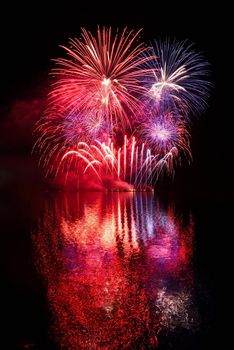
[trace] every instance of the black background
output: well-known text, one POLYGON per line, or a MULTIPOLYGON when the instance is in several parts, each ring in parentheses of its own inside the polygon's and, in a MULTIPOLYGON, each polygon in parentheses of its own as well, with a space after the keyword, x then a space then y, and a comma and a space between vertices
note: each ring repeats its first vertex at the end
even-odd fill
MULTIPOLYGON (((17 99, 28 99, 45 97, 47 89, 48 73, 52 65, 50 59, 64 54, 58 45, 67 43, 67 39, 78 35, 81 25, 94 31, 98 25, 111 25, 115 27, 144 28, 143 37, 146 41, 154 38, 175 37, 179 39, 188 39, 196 44, 196 48, 203 53, 211 65, 211 80, 214 85, 207 111, 194 123, 191 130, 193 159, 191 166, 185 165, 177 170, 174 181, 162 180, 157 191, 163 196, 170 195, 179 203, 192 208, 197 218, 197 265, 200 269, 200 275, 212 291, 211 301, 204 312, 211 315, 209 329, 204 337, 204 349, 213 348, 219 344, 218 348, 225 348, 224 343, 227 337, 227 317, 230 301, 228 294, 231 276, 226 271, 231 262, 229 250, 232 234, 233 173, 232 169, 233 155, 232 97, 228 97, 228 91, 232 92, 233 88, 228 83, 232 68, 231 42, 227 39, 231 31, 231 24, 228 14, 231 10, 219 5, 192 2, 182 5, 166 3, 162 5, 143 2, 132 4, 114 2, 94 4, 90 2, 85 6, 79 2, 71 3, 63 1, 54 5, 37 2, 26 5, 13 3, 1 10, 0 33, 1 40, 0 107, 0 128, 7 120, 12 103, 17 99)), ((29 205, 23 194, 20 195, 20 203, 11 186, 15 187, 20 177, 13 180, 11 176, 1 187, 2 211, 7 213, 6 217, 9 222, 15 210, 27 211, 29 205)), ((15 233, 20 249, 29 254, 31 249, 22 245, 16 224, 9 229, 7 221, 2 228, 5 232, 3 244, 9 248, 3 249, 2 260, 6 261, 10 255, 11 261, 23 259, 22 254, 16 255, 16 249, 10 252, 10 247, 15 233)), ((1 158, 11 157, 16 154, 30 157, 32 139, 30 134, 26 145, 8 145, 6 135, 0 149, 1 158)), ((12 304, 9 324, 20 317, 17 312, 23 312, 13 299, 19 297, 7 276, 7 294, 11 296, 5 301, 12 304)), ((30 174, 34 188, 38 186, 38 175, 36 170, 30 174)), ((10 140, 19 133, 14 124, 9 135, 10 140)), ((28 260, 23 261, 22 265, 35 283, 34 278, 28 270, 28 260)), ((25 221, 21 226, 20 230, 28 229, 27 215, 25 221)), ((9 336, 14 338, 18 326, 14 326, 9 336)), ((20 165, 16 161, 15 168, 17 174, 21 172, 20 165)), ((38 314, 44 305, 38 305, 38 314)), ((25 242, 30 245, 29 239, 25 242)), ((7 323, 8 333, 10 328, 7 323)))
MULTIPOLYGON (((53 65, 50 59, 63 56, 63 50, 59 48, 59 44, 66 44, 69 37, 79 36, 79 28, 82 26, 95 31, 98 24, 116 27, 144 28, 143 37, 146 41, 156 38, 175 37, 179 40, 188 39, 196 44, 197 51, 202 51, 211 65, 211 81, 214 85, 208 109, 199 120, 195 121, 191 129, 194 161, 191 167, 185 166, 177 171, 176 181, 194 189, 199 192, 209 192, 208 196, 223 196, 224 190, 229 195, 231 190, 232 174, 231 170, 232 156, 232 121, 231 112, 227 113, 227 107, 231 106, 232 102, 228 95, 228 79, 231 69, 231 63, 230 44, 227 38, 231 27, 228 17, 228 9, 197 3, 181 4, 149 5, 112 2, 108 3, 89 3, 85 5, 79 2, 62 2, 55 5, 50 4, 44 5, 36 2, 30 5, 11 5, 1 11, 1 88, 0 117, 4 122, 8 117, 8 111, 13 101, 17 99, 25 99, 45 97, 49 83, 48 74, 53 65)), ((1 144, 0 153, 15 153, 20 152, 29 153, 31 145, 29 141, 27 147, 11 146, 4 137, 5 144, 1 144)), ((10 131, 11 137, 20 130, 13 126, 10 131)))

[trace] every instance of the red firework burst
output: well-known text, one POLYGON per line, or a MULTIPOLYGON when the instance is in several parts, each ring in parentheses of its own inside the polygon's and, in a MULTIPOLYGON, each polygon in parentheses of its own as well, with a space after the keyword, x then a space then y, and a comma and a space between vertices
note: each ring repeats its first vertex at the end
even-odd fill
POLYGON ((81 113, 82 115, 99 114, 109 122, 112 128, 117 125, 124 129, 126 125, 130 125, 130 116, 139 108, 139 99, 136 98, 145 90, 143 82, 152 73, 152 69, 146 68, 145 63, 152 59, 149 55, 141 55, 147 50, 142 43, 138 41, 141 30, 135 32, 126 28, 122 32, 118 32, 112 36, 112 29, 103 27, 102 29, 98 28, 96 39, 89 31, 81 28, 81 38, 69 40, 70 47, 62 46, 66 51, 68 57, 65 59, 56 59, 57 66, 52 72, 57 78, 50 96, 52 102, 64 107, 68 113, 81 113))

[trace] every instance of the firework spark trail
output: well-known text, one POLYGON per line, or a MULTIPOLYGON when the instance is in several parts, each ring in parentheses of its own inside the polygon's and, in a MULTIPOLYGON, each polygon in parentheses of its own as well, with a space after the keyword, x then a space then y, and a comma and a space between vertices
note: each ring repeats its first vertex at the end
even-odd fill
POLYGON ((123 175, 123 179, 137 189, 144 188, 152 186, 153 180, 152 174, 155 173, 156 180, 164 171, 169 174, 173 174, 175 162, 179 162, 178 153, 178 147, 173 146, 165 152, 163 156, 159 157, 159 154, 153 154, 149 148, 146 148, 144 142, 141 146, 140 158, 138 154, 139 145, 136 146, 136 141, 134 136, 130 141, 125 134, 124 138, 125 142, 122 148, 115 149, 112 142, 107 143, 109 144, 102 143, 96 140, 95 144, 89 145, 83 142, 79 143, 76 150, 71 150, 65 153, 62 158, 59 166, 60 170, 64 161, 68 159, 68 165, 65 171, 68 172, 70 167, 72 167, 71 160, 69 164, 70 157, 76 156, 84 162, 85 166, 79 164, 79 168, 75 170, 84 174, 90 169, 101 183, 104 175, 108 175, 117 180, 119 178, 123 175), (126 165, 128 161, 130 165, 127 167, 126 165))
POLYGON ((124 181, 126 178, 126 159, 127 161, 126 157, 127 151, 126 153, 127 147, 127 135, 125 135, 124 138, 124 181))
POLYGON ((190 143, 190 136, 186 126, 185 120, 181 117, 176 116, 172 113, 158 114, 158 110, 152 109, 149 114, 149 111, 146 119, 144 116, 144 122, 140 123, 141 130, 139 131, 141 138, 155 154, 158 154, 163 157, 175 146, 181 153, 185 155, 189 158, 191 158, 190 143))
POLYGON ((71 174, 76 174, 78 181, 84 175, 94 177, 105 187, 104 183, 108 176, 113 179, 113 188, 118 181, 128 182, 136 189, 143 189, 154 184, 163 173, 173 176, 175 167, 180 164, 183 158, 190 161, 192 157, 190 147, 190 128, 191 116, 199 114, 205 107, 211 84, 206 79, 209 67, 201 55, 195 52, 192 46, 185 41, 180 43, 172 40, 153 42, 151 49, 138 40, 141 31, 125 30, 113 33, 111 28, 98 28, 96 37, 84 28, 79 39, 70 39, 69 46, 62 46, 68 57, 55 60, 56 66, 52 73, 56 77, 49 96, 49 106, 43 117, 37 124, 35 130, 37 137, 33 150, 39 157, 39 164, 48 178, 55 179, 63 173, 66 182, 71 174))
POLYGON ((62 164, 66 161, 68 162, 65 171, 68 172, 70 167, 72 167, 71 159, 75 159, 72 157, 78 157, 85 165, 80 164, 77 170, 84 174, 90 170, 102 184, 103 174, 109 175, 114 179, 121 178, 121 174, 124 174, 125 180, 136 188, 143 188, 151 185, 151 172, 152 168, 156 168, 157 163, 155 162, 157 157, 151 155, 151 151, 148 149, 144 151, 144 144, 141 153, 141 159, 138 158, 138 146, 135 148, 136 142, 134 137, 130 141, 125 136, 125 144, 122 148, 116 149, 104 143, 100 143, 97 139, 95 144, 89 145, 83 142, 79 143, 76 150, 67 151, 63 156, 58 167, 62 170, 62 164), (127 160, 131 161, 133 163, 127 168, 125 165, 127 160), (128 143, 132 147, 125 147, 128 143))
POLYGON ((152 45, 152 54, 155 58, 153 62, 151 60, 150 65, 154 73, 148 89, 148 98, 152 99, 158 104, 170 103, 176 110, 176 108, 188 118, 192 115, 198 115, 203 111, 207 104, 207 98, 208 98, 211 85, 207 80, 207 76, 209 73, 209 66, 201 54, 196 52, 193 48, 193 44, 189 44, 187 40, 180 42, 169 39, 163 42, 161 41, 155 41, 152 45))
POLYGON ((137 169, 138 163, 138 146, 137 144, 135 155, 135 173, 134 186, 136 183, 136 179, 138 168, 137 169))
POLYGON ((134 157, 135 143, 135 137, 133 137, 132 142, 131 154, 130 169, 130 183, 132 182, 132 178, 133 164, 134 157))
POLYGON ((141 150, 141 159, 140 168, 141 178, 140 183, 142 183, 143 179, 143 162, 144 148, 145 144, 143 142, 141 150))
POLYGON ((62 46, 67 51, 68 59, 56 59, 57 67, 53 71, 54 75, 58 77, 50 96, 52 103, 64 105, 68 111, 85 114, 90 113, 98 113, 110 123, 112 129, 114 125, 124 127, 130 124, 129 115, 123 106, 127 106, 129 111, 134 114, 139 107, 139 102, 135 95, 144 93, 145 89, 140 83, 152 74, 152 68, 144 68, 144 64, 153 58, 148 55, 142 55, 142 53, 147 51, 143 43, 137 43, 141 29, 135 33, 132 29, 128 32, 126 27, 120 34, 112 35, 111 28, 98 29, 97 39, 89 32, 81 28, 81 39, 70 39, 70 48, 62 46))

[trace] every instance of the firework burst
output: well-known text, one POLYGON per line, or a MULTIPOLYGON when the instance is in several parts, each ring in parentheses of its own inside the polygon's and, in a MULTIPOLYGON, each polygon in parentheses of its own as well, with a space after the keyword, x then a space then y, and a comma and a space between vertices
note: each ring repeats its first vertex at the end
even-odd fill
POLYGON ((139 83, 143 81, 151 74, 152 69, 144 67, 145 63, 153 58, 148 55, 141 55, 147 50, 142 43, 138 42, 140 31, 135 32, 126 28, 120 33, 113 35, 111 28, 103 28, 102 30, 98 28, 97 39, 85 29, 81 29, 81 38, 77 39, 71 39, 68 47, 63 46, 67 53, 67 58, 55 60, 57 66, 52 72, 57 78, 50 95, 52 104, 63 105, 70 114, 79 113, 83 116, 90 115, 101 115, 110 123, 112 127, 117 126, 124 129, 126 125, 130 126, 130 115, 135 113, 139 106, 139 102, 136 97, 144 91, 143 85, 139 83))
POLYGON ((49 96, 49 106, 44 116, 38 123, 35 130, 37 137, 34 150, 40 158, 39 162, 46 174, 52 181, 62 174, 67 182, 70 173, 78 179, 83 176, 94 179, 105 188, 113 188, 121 181, 129 184, 132 189, 144 189, 153 185, 162 173, 173 175, 175 167, 184 158, 191 160, 189 125, 192 115, 198 114, 205 108, 210 86, 206 79, 208 67, 201 54, 195 52, 192 46, 185 41, 181 43, 175 41, 155 42, 150 49, 138 40, 141 31, 123 30, 113 34, 111 28, 98 28, 96 37, 86 30, 81 28, 81 38, 70 40, 68 47, 63 46, 68 57, 55 60, 56 66, 52 73, 56 77, 49 96), (111 187, 109 179, 113 179, 111 187))
POLYGON ((180 153, 191 157, 190 146, 190 136, 184 120, 182 117, 179 117, 172 112, 164 112, 164 114, 158 113, 158 110, 151 110, 148 114, 146 119, 142 122, 140 124, 139 132, 141 136, 141 140, 145 142, 154 154, 160 155, 160 157, 164 157, 172 148, 177 148, 180 153))
POLYGON ((206 102, 209 95, 210 84, 207 80, 207 76, 209 73, 209 66, 201 54, 194 51, 193 44, 189 44, 187 41, 179 42, 172 40, 166 40, 165 42, 159 41, 155 41, 152 46, 152 55, 155 59, 150 64, 153 74, 152 79, 148 85, 148 98, 154 103, 158 105, 168 103, 174 110, 177 110, 185 116, 188 117, 200 114, 206 106, 206 102))

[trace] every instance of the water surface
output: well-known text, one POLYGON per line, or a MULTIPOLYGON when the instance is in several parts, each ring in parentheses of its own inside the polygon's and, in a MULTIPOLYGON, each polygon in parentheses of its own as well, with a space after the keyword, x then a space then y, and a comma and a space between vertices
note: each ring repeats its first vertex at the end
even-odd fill
POLYGON ((194 222, 192 213, 188 210, 181 211, 171 204, 164 205, 151 193, 90 193, 59 193, 46 196, 39 215, 34 219, 32 233, 34 264, 45 285, 48 310, 48 332, 53 345, 60 349, 166 349, 172 348, 189 349, 201 326, 201 319, 197 302, 193 268, 194 240, 194 222))

